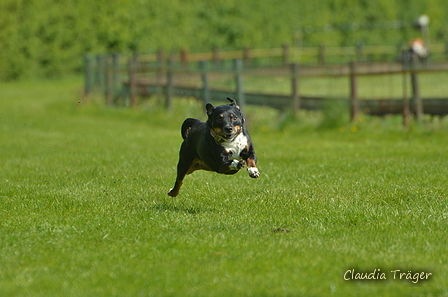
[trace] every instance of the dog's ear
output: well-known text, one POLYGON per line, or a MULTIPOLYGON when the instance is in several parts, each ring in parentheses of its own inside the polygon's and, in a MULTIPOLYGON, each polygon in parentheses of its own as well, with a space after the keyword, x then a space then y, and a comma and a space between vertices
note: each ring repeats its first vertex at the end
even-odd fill
POLYGON ((239 111, 240 109, 240 107, 236 104, 236 100, 229 97, 227 97, 227 101, 228 99, 231 103, 228 105, 233 106, 235 106, 239 111))
POLYGON ((236 106, 236 100, 232 98, 228 97, 227 96, 227 101, 228 99, 231 103, 228 105, 232 106, 236 106))
POLYGON ((215 106, 210 103, 207 103, 206 106, 207 115, 210 116, 215 108, 215 106))

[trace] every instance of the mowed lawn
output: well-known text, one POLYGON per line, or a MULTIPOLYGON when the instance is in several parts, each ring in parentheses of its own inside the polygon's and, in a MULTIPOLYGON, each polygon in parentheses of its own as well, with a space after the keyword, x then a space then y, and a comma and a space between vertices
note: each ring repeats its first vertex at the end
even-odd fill
POLYGON ((87 100, 80 96, 81 78, 55 81, 0 83, 0 296, 448 296, 448 120, 427 122, 423 128, 415 124, 409 132, 402 129, 399 118, 384 119, 362 118, 363 122, 329 129, 318 128, 319 115, 304 114, 296 121, 282 126, 272 110, 248 107, 247 116, 259 161, 260 179, 250 179, 245 169, 231 177, 208 172, 196 172, 186 178, 179 196, 173 199, 166 194, 174 183, 178 152, 181 141, 180 126, 185 117, 205 118, 202 105, 187 99, 175 101, 173 112, 164 112, 153 100, 134 110, 104 107, 93 99, 87 100), (384 273, 385 280, 352 280, 360 272, 378 278, 384 273))

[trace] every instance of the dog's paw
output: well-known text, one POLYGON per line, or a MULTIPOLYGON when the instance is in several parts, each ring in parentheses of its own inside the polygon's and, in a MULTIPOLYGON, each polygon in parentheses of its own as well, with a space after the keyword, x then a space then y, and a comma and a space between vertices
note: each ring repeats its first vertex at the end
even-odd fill
POLYGON ((234 169, 238 169, 239 161, 237 160, 232 160, 232 162, 229 167, 229 168, 234 169))
POLYGON ((258 178, 260 175, 260 173, 256 167, 251 167, 247 169, 250 177, 253 178, 258 178))
POLYGON ((237 168, 240 169, 244 167, 245 165, 246 167, 246 161, 244 160, 240 160, 238 163, 237 168))
POLYGON ((179 193, 179 191, 177 191, 174 189, 170 189, 170 190, 167 194, 172 197, 176 197, 179 193))
POLYGON ((242 168, 246 165, 246 161, 242 160, 235 160, 237 159, 233 160, 229 167, 232 169, 240 170, 242 168))

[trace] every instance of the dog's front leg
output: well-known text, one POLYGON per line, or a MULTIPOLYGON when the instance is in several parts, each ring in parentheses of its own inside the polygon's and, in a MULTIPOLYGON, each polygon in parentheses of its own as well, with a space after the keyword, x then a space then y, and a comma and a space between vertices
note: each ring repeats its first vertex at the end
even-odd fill
POLYGON ((239 170, 245 166, 246 166, 246 161, 242 159, 243 160, 238 160, 234 159, 230 165, 229 168, 235 170, 239 170))
POLYGON ((236 160, 230 160, 223 162, 217 167, 215 171, 218 173, 225 174, 229 174, 236 173, 239 169, 243 167, 243 164, 240 164, 240 161, 236 160))
POLYGON ((244 160, 232 159, 231 160, 231 155, 226 152, 221 154, 218 158, 219 158, 219 162, 216 162, 219 164, 215 170, 216 172, 226 174, 233 174, 237 172, 247 164, 244 160))
POLYGON ((249 157, 247 159, 247 169, 250 177, 254 178, 258 178, 260 175, 260 173, 257 167, 256 166, 256 159, 254 156, 253 158, 249 157))
POLYGON ((250 177, 253 178, 257 178, 261 175, 256 165, 257 159, 253 145, 250 143, 246 150, 243 151, 240 156, 246 161, 247 165, 247 169, 250 177))

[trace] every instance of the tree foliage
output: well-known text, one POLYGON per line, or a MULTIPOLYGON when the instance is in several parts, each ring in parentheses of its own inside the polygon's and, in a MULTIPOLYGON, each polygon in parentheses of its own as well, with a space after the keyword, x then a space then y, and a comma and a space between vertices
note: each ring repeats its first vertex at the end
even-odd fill
POLYGON ((143 53, 154 52, 161 47, 170 52, 185 48, 191 51, 210 51, 214 46, 226 50, 248 47, 259 48, 278 47, 282 44, 312 46, 322 44, 334 46, 356 44, 360 42, 371 45, 400 44, 420 34, 411 24, 423 12, 431 17, 430 34, 433 41, 446 41, 448 29, 443 20, 447 19, 448 9, 443 0, 412 1, 408 0, 326 0, 318 1, 296 0, 250 0, 246 1, 228 0, 82 0, 1 0, 0 5, 0 79, 14 79, 30 76, 57 76, 78 71, 82 68, 82 55, 87 52, 95 53, 106 52, 128 52, 137 50, 143 53))

